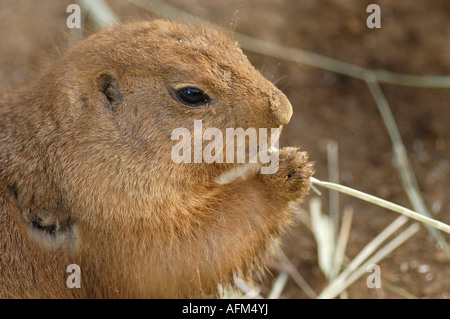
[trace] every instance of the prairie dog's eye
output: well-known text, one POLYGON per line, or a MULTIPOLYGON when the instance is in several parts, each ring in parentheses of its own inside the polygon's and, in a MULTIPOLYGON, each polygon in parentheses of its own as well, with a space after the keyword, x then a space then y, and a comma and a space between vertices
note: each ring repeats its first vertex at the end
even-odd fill
POLYGON ((180 101, 185 104, 189 106, 200 106, 205 104, 210 100, 208 96, 202 91, 198 89, 194 88, 184 88, 177 91, 177 96, 180 101))

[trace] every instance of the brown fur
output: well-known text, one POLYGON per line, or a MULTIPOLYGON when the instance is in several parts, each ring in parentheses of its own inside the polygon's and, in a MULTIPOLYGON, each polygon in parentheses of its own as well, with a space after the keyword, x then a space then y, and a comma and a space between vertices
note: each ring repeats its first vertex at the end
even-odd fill
POLYGON ((255 172, 226 184, 218 184, 215 179, 238 164, 174 164, 170 157, 172 146, 176 143, 169 138, 173 129, 179 127, 192 128, 194 119, 203 119, 203 127, 232 128, 270 128, 288 124, 293 109, 285 96, 253 68, 236 44, 218 32, 161 21, 129 24, 101 32, 89 38, 70 51, 34 84, 0 99, 0 298, 63 298, 78 297, 101 298, 130 297, 201 297, 216 292, 217 282, 230 283, 234 272, 248 274, 264 254, 272 239, 277 238, 290 219, 289 202, 302 197, 308 189, 312 168, 304 154, 293 147, 280 150, 280 170, 274 175, 262 175, 255 172), (188 83, 203 89, 213 98, 206 107, 188 108, 172 97, 169 91, 181 83, 188 83), (81 268, 81 289, 66 287, 68 264, 78 264, 81 268))

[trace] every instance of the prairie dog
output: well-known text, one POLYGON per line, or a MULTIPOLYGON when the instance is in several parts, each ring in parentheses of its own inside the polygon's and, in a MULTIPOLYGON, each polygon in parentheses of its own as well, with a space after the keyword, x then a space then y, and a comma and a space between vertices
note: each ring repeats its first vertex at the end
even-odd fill
POLYGON ((248 170, 242 178, 231 178, 221 183, 217 180, 233 171, 243 174, 242 165, 231 163, 174 163, 170 152, 175 144, 170 133, 179 126, 193 130, 194 120, 202 120, 204 128, 277 128, 288 124, 293 110, 286 96, 252 66, 236 43, 217 31, 159 20, 122 25, 91 36, 69 51, 34 83, 0 99, 0 298, 171 298, 204 297, 216 293, 217 283, 229 283, 236 272, 247 276, 268 250, 270 242, 278 237, 292 219, 289 203, 300 198, 307 192, 313 169, 305 153, 295 148, 284 148, 279 151, 279 170, 273 174, 260 174, 258 170, 248 170), (79 265, 81 270, 81 288, 69 289, 66 284, 69 264, 79 265))

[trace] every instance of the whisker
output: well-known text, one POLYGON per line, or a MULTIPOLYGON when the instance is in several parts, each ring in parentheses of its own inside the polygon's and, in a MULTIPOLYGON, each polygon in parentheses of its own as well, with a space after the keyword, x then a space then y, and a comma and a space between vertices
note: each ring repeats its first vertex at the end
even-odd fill
POLYGON ((265 67, 265 63, 263 64, 262 65, 259 71, 260 71, 260 72, 262 75, 265 67))
POLYGON ((280 77, 274 81, 273 82, 274 86, 275 85, 280 81, 286 78, 287 77, 289 76, 287 75, 285 75, 280 77))
POLYGON ((279 89, 282 91, 283 91, 288 87, 292 85, 292 84, 293 83, 289 82, 287 83, 281 88, 279 89))

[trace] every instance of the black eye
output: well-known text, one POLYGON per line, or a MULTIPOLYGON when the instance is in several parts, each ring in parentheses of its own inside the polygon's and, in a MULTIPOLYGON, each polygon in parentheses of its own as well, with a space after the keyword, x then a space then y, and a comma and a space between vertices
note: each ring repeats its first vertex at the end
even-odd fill
POLYGON ((178 99, 183 103, 189 106, 200 106, 205 104, 209 101, 209 97, 200 90, 195 88, 183 88, 177 92, 178 99))

